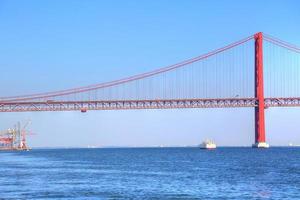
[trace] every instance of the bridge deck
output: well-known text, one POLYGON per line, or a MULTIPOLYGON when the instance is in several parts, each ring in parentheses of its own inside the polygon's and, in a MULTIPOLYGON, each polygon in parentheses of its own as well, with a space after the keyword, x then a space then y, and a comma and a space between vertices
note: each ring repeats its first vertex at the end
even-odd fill
MULTIPOLYGON (((254 98, 228 98, 226 99, 180 99, 158 100, 123 100, 101 101, 57 101, 19 102, 0 102, 0 112, 22 112, 45 111, 77 111, 98 110, 115 110, 138 109, 169 109, 192 108, 223 108, 246 107, 257 107, 257 100, 254 98)), ((300 106, 300 97, 293 97, 289 98, 265 98, 265 107, 291 107, 300 106)))

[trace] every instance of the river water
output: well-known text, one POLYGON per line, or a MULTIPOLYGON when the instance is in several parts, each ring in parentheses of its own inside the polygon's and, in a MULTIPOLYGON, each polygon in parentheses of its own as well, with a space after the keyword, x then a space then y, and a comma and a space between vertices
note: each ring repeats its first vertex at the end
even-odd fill
POLYGON ((194 148, 105 148, 101 149, 38 149, 27 152, 0 152, 0 199, 114 199, 226 199, 295 199, 300 200, 300 148, 272 148, 264 150, 248 148, 220 148, 211 151, 194 148))

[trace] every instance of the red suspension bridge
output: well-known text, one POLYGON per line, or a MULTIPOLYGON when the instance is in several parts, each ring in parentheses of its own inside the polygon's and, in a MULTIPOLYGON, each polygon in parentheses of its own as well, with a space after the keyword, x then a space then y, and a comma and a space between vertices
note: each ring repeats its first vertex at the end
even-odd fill
POLYGON ((269 107, 300 106, 300 48, 266 34, 256 33, 256 34, 206 54, 172 65, 150 72, 110 82, 71 89, 54 92, 0 98, 0 112, 56 111, 73 111, 78 110, 82 112, 89 110, 145 109, 197 108, 255 107, 255 138, 256 146, 265 146, 265 127, 264 110, 269 107))

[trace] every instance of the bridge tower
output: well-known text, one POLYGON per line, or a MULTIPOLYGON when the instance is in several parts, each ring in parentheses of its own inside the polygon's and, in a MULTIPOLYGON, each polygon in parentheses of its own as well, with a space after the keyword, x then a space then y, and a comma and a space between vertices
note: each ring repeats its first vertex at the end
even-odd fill
POLYGON ((261 148, 267 148, 270 146, 266 143, 265 132, 265 108, 264 97, 263 68, 263 36, 262 32, 258 32, 260 33, 256 33, 254 37, 255 41, 255 97, 257 100, 257 107, 255 107, 255 143, 252 147, 261 148))

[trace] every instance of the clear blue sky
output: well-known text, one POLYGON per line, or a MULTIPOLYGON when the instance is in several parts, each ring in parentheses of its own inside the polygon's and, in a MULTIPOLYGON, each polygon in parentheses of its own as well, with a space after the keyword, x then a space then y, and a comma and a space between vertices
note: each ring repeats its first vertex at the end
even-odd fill
MULTIPOLYGON (((108 81, 147 71, 204 53, 257 32, 262 31, 300 46, 300 4, 298 0, 290 1, 164 1, 50 1, 29 0, 25 1, 0 0, 0 66, 1 72, 0 85, 0 96, 6 96, 58 90, 108 81)), ((37 135, 28 139, 31 146, 78 146, 95 145, 106 146, 110 145, 135 146, 168 145, 191 145, 199 143, 206 138, 212 138, 222 145, 249 145, 253 142, 254 128, 253 109, 243 109, 142 110, 124 111, 93 111, 83 114, 78 112, 8 113, 0 113, 0 129, 7 128, 19 120, 32 119, 32 128, 37 135)), ((300 116, 300 108, 291 109, 270 109, 266 111, 268 141, 272 144, 285 144, 290 141, 300 144, 300 129, 297 123, 300 116)))

